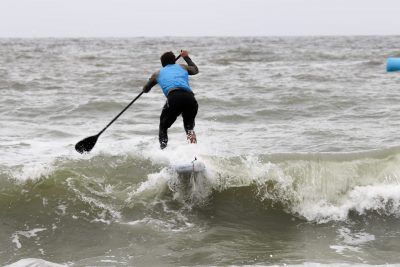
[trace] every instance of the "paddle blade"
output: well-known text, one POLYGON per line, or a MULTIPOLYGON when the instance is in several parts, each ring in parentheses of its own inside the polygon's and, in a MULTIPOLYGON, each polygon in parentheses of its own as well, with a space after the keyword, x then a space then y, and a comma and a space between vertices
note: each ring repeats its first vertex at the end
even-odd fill
POLYGON ((95 145, 99 136, 100 135, 94 135, 96 136, 91 136, 84 139, 78 142, 75 146, 76 151, 82 154, 82 153, 86 152, 90 152, 95 145))

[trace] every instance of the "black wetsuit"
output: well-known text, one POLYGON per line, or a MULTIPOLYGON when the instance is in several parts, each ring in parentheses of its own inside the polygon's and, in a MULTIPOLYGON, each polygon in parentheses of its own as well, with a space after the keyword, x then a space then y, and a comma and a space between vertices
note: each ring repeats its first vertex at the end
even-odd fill
POLYGON ((195 125, 195 118, 197 114, 198 108, 198 104, 194 96, 193 92, 178 89, 174 89, 168 93, 167 100, 163 108, 160 118, 159 133, 159 137, 160 145, 163 146, 167 144, 168 140, 167 130, 171 127, 179 115, 183 114, 182 115, 184 127, 187 135, 189 130, 193 130, 195 125))

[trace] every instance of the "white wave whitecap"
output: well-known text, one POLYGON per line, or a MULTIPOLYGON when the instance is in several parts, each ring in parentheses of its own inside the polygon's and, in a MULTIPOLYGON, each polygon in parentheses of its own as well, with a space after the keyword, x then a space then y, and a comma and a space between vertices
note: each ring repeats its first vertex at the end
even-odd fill
POLYGON ((333 220, 338 221, 346 220, 350 211, 355 211, 361 215, 371 211, 386 215, 391 215, 400 216, 400 185, 394 184, 388 184, 384 185, 377 185, 357 186, 346 195, 343 198, 339 204, 328 203, 325 199, 315 203, 309 203, 303 204, 297 207, 297 211, 308 220, 316 221, 321 223, 333 220))

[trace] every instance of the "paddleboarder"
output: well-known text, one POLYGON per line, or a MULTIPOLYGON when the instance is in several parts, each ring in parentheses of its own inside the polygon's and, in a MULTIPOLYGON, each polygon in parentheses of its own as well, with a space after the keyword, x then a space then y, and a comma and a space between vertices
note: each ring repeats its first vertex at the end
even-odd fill
POLYGON ((187 64, 176 64, 176 58, 173 52, 166 52, 160 57, 162 68, 153 74, 143 88, 143 92, 147 93, 158 83, 167 99, 160 116, 159 135, 160 148, 163 149, 167 146, 168 140, 168 136, 167 132, 179 115, 182 115, 184 127, 187 137, 188 143, 197 143, 196 135, 194 131, 195 119, 198 109, 198 104, 194 96, 192 89, 189 84, 189 75, 194 75, 199 72, 198 68, 189 56, 188 51, 182 49, 180 56, 185 60, 187 64))

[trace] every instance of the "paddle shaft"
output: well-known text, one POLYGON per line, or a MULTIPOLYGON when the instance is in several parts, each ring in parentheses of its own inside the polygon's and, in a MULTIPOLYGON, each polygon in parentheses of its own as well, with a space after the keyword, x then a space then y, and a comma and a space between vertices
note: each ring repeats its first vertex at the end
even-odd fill
MULTIPOLYGON (((131 106, 144 92, 143 90, 139 95, 134 98, 122 111, 105 127, 99 132, 97 136, 99 136, 114 122, 131 106)), ((180 55, 179 54, 175 60, 176 61, 182 56, 180 55)))
POLYGON ((144 93, 143 91, 137 96, 124 108, 113 120, 109 122, 107 126, 102 129, 98 134, 98 136, 102 134, 106 129, 122 115, 140 96, 144 93))

